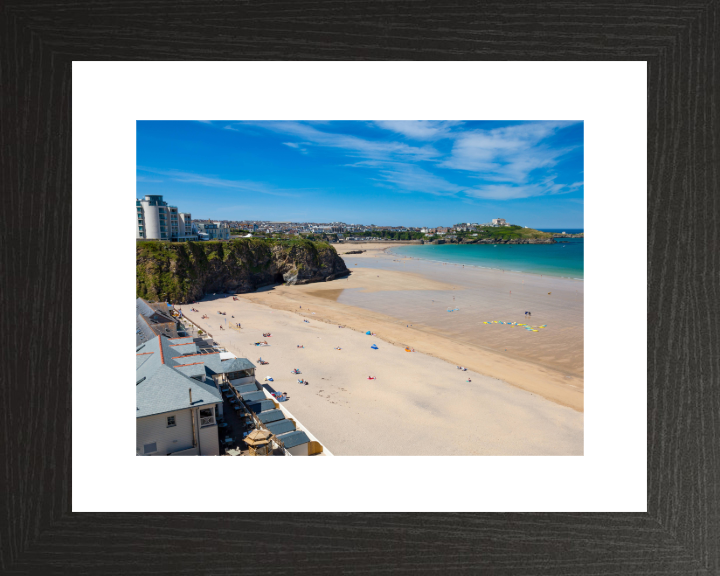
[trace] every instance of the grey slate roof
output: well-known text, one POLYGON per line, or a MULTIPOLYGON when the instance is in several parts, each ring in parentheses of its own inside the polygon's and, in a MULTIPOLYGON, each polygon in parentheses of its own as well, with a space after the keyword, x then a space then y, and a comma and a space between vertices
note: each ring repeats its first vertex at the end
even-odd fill
POLYGON ((248 403, 247 406, 252 412, 259 413, 268 410, 274 409, 275 405, 273 401, 269 400, 260 400, 262 401, 248 403))
POLYGON ((273 422, 284 419, 284 415, 282 411, 278 409, 272 410, 261 413, 257 415, 258 419, 263 423, 266 424, 270 422, 273 422))
POLYGON ((190 341, 192 342, 186 343, 175 343, 170 345, 170 348, 172 351, 173 356, 178 356, 188 354, 194 354, 197 352, 197 348, 194 342, 190 341))
POLYGON ((174 369, 188 377, 199 376, 205 376, 206 372, 204 364, 201 362, 194 362, 196 363, 182 364, 175 364, 174 369))
POLYGON ((236 386, 234 387, 238 394, 242 394, 259 391, 255 383, 251 384, 247 384, 236 386))
POLYGON ((219 354, 215 354, 214 357, 207 356, 206 365, 210 374, 224 374, 237 371, 250 369, 256 367, 250 361, 244 358, 238 358, 225 360, 221 360, 219 354))
MULTIPOLYGON (((148 341, 153 337, 161 334, 171 338, 178 337, 179 321, 169 315, 167 307, 165 303, 155 303, 151 304, 140 298, 136 298, 136 328, 137 342, 148 341)), ((180 327, 180 331, 184 334, 184 330, 180 327)))
POLYGON ((148 360, 152 353, 140 353, 136 355, 136 369, 139 369, 144 362, 148 360))
MULTIPOLYGON (((194 380, 184 374, 189 368, 176 369, 177 362, 171 359, 172 349, 167 338, 160 336, 149 341, 139 348, 139 358, 147 358, 143 361, 137 360, 136 377, 136 417, 142 417, 191 407, 189 391, 192 391, 193 407, 223 402, 220 392, 212 385, 194 380)), ((204 368, 200 365, 192 368, 204 368)))
POLYGON ((294 431, 296 427, 293 421, 287 419, 283 419, 270 423, 266 424, 266 428, 271 432, 276 435, 278 435, 289 432, 294 431))
POLYGON ((217 373, 226 373, 238 371, 252 369, 256 366, 246 358, 235 358, 231 360, 226 360, 222 361, 221 366, 222 372, 217 373))
POLYGON ((150 340, 156 336, 148 323, 146 318, 141 314, 136 315, 136 347, 150 340))
POLYGON ((154 311, 142 298, 136 298, 136 313, 144 316, 149 317, 153 315, 154 311))
POLYGON ((223 402, 220 394, 214 387, 188 378, 167 365, 160 365, 151 376, 136 386, 136 399, 137 407, 136 414, 138 418, 167 412, 223 402), (192 404, 190 404, 190 390, 192 394, 192 404))
POLYGON ((264 392, 258 391, 256 392, 252 392, 241 394, 242 400, 246 402, 253 402, 263 400, 266 398, 264 392))
POLYGON ((299 445, 304 444, 309 442, 310 440, 306 433, 303 431, 295 431, 284 434, 277 436, 283 443, 286 448, 292 448, 299 445))
MULTIPOLYGON (((184 357, 183 353, 196 352, 197 348, 192 338, 180 338, 172 339, 162 336, 154 336, 136 347, 136 395, 137 405, 136 416, 140 417, 163 413, 175 410, 190 408, 188 391, 192 389, 193 407, 223 402, 221 394, 212 382, 200 382, 191 378, 193 376, 210 376, 215 373, 208 365, 217 367, 221 364, 218 353, 208 354, 195 354, 184 357)), ((265 394, 258 390, 254 383, 241 386, 254 396, 249 401, 265 400, 265 394)), ((144 316, 140 315, 141 321, 145 321, 144 316)), ((221 363, 231 364, 234 360, 221 363)), ((143 307, 138 303, 138 309, 143 307)))

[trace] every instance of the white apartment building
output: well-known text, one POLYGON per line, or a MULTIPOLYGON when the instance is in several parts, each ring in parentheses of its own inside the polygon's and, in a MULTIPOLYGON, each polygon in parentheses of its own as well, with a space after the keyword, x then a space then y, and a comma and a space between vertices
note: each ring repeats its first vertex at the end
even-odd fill
POLYGON ((507 224, 505 219, 501 218, 495 218, 497 219, 492 219, 492 224, 495 226, 506 226, 507 224))
POLYGON ((136 199, 136 239, 151 240, 182 241, 197 240, 197 236, 192 233, 191 213, 179 213, 177 207, 168 205, 161 195, 146 195, 142 200, 136 199))
POLYGON ((230 237, 230 228, 227 224, 219 222, 214 222, 210 223, 196 223, 196 225, 200 239, 205 240, 228 240, 230 237))

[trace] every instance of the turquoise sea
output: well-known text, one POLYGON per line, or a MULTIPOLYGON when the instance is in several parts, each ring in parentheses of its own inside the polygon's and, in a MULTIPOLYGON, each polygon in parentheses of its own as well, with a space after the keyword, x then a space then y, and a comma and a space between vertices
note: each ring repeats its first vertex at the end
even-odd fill
MULTIPOLYGON (((571 238, 561 243, 543 245, 515 244, 459 245, 455 244, 435 245, 406 245, 392 248, 390 252, 397 255, 451 263, 545 275, 580 279, 584 279, 584 238, 571 238)), ((567 228, 566 232, 571 233, 576 232, 567 228)))

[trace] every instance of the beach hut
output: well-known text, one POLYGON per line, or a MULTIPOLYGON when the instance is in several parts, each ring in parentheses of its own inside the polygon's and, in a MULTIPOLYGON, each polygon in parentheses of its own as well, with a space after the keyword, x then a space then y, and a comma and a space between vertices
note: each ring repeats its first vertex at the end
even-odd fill
POLYGON ((252 432, 246 436, 244 440, 249 448, 250 456, 270 455, 272 452, 272 433, 267 430, 261 430, 259 429, 252 432))

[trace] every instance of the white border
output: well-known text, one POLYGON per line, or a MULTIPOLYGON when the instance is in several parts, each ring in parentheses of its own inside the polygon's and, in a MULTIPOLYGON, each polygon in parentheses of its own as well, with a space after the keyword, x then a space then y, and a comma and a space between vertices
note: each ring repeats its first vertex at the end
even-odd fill
POLYGON ((309 63, 75 62, 73 74, 73 511, 646 511, 646 64, 641 62, 309 63), (134 334, 134 244, 131 202, 135 186, 135 121, 141 119, 549 119, 585 120, 586 340, 585 457, 453 457, 219 458, 136 458, 133 388, 134 363, 127 334, 134 334), (632 234, 615 233, 614 222, 631 223, 632 234))

